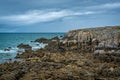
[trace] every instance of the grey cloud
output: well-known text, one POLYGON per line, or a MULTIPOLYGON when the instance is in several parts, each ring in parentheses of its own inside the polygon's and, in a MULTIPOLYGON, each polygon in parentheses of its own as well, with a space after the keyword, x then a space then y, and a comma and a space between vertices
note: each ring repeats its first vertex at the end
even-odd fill
POLYGON ((23 14, 16 15, 4 16, 0 17, 0 21, 2 21, 9 24, 10 24, 25 25, 38 23, 43 22, 47 22, 56 20, 62 18, 69 16, 75 16, 84 15, 95 14, 96 12, 91 11, 81 12, 79 11, 75 12, 71 10, 64 10, 56 11, 42 10, 31 10, 33 11, 29 11, 23 14))

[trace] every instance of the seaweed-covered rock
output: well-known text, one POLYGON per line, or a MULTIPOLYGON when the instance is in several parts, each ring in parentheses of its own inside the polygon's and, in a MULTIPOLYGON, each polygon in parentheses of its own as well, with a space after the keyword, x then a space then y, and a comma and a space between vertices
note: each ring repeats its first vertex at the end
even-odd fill
POLYGON ((24 59, 36 57, 40 57, 40 58, 44 56, 44 52, 45 53, 49 52, 43 49, 39 49, 35 51, 31 51, 27 52, 26 51, 21 54, 17 54, 16 57, 17 58, 23 58, 24 59))
POLYGON ((115 53, 105 53, 99 54, 101 53, 97 54, 94 54, 94 56, 95 58, 100 60, 102 62, 112 62, 119 63, 120 65, 120 52, 116 53, 118 52, 113 52, 115 53))
POLYGON ((5 74, 0 77, 0 80, 16 80, 15 74, 11 72, 12 73, 5 74))

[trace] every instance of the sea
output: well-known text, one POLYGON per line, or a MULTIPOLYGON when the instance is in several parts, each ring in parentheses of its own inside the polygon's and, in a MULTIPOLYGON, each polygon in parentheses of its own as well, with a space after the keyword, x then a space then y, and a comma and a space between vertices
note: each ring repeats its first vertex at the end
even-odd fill
POLYGON ((44 48, 46 44, 35 42, 34 42, 36 39, 44 37, 45 38, 50 39, 56 36, 61 37, 59 36, 63 36, 66 34, 64 33, 0 33, 0 63, 15 61, 16 61, 21 59, 17 59, 14 57, 18 54, 16 53, 21 53, 25 51, 22 49, 18 49, 17 46, 22 43, 24 44, 28 44, 33 47, 31 48, 34 50, 36 50, 42 48, 44 48))

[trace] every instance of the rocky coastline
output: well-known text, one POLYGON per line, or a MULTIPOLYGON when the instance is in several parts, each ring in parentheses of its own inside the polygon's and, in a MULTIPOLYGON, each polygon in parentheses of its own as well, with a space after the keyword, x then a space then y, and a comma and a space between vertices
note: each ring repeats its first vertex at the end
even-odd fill
POLYGON ((13 62, 0 64, 0 80, 119 80, 120 78, 120 26, 106 26, 108 27, 93 28, 74 30, 70 31, 61 39, 57 36, 51 39, 41 38, 35 40, 35 42, 43 43, 48 44, 43 48, 36 50, 32 50, 30 45, 25 44, 21 44, 16 47, 21 48, 26 49, 24 50, 26 51, 21 54, 17 54, 16 58, 20 59, 24 59, 21 61, 15 61, 13 62))

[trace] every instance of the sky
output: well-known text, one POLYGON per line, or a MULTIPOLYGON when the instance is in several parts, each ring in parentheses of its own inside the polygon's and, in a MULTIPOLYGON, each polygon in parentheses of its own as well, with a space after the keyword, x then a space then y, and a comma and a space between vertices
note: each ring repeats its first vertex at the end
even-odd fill
POLYGON ((66 32, 70 30, 76 29, 87 28, 97 27, 110 26, 119 26, 120 24, 120 0, 0 0, 0 32, 66 32))

